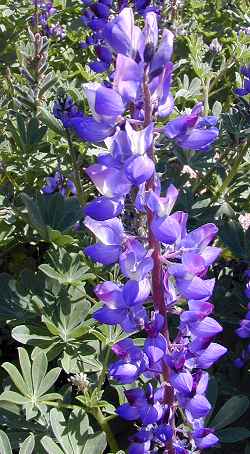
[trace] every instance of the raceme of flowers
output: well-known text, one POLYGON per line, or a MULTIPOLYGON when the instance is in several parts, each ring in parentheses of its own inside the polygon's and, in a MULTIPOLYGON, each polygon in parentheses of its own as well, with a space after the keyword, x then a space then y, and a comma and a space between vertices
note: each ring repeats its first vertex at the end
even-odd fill
MULTIPOLYGON (((99 0, 95 1, 91 0, 82 0, 85 7, 81 19, 83 26, 91 30, 91 34, 87 37, 85 41, 80 43, 80 45, 84 50, 90 46, 94 46, 94 48, 97 59, 89 63, 89 67, 96 73, 102 73, 108 70, 112 62, 112 50, 106 41, 106 32, 109 26, 109 22, 112 18, 115 12, 119 12, 128 6, 128 0, 123 0, 116 2, 112 0, 99 0)), ((153 11, 159 15, 162 8, 162 3, 160 0, 152 2, 151 0, 135 0, 133 3, 134 8, 140 15, 146 15, 149 11, 153 11)))
MULTIPOLYGON (((248 303, 248 309, 245 317, 240 323, 240 327, 236 329, 236 334, 242 339, 249 339, 250 337, 250 271, 249 269, 245 272, 245 276, 249 279, 246 285, 245 294, 245 295, 249 302, 248 303)), ((249 361, 250 357, 250 345, 248 344, 242 351, 240 357, 236 358, 234 362, 234 363, 236 367, 240 368, 244 367, 245 363, 249 361)))
POLYGON ((186 454, 215 445, 219 441, 213 430, 204 426, 205 419, 212 408, 205 395, 209 377, 206 371, 226 352, 226 348, 214 341, 214 337, 222 331, 220 324, 211 317, 213 306, 210 301, 216 280, 206 278, 207 272, 220 253, 220 249, 210 245, 217 235, 217 227, 213 224, 206 224, 193 230, 188 229, 188 214, 181 211, 173 211, 179 191, 171 184, 162 196, 161 183, 155 167, 154 145, 160 133, 183 149, 205 152, 211 147, 218 135, 215 116, 203 116, 203 107, 200 102, 188 113, 167 122, 163 120, 174 111, 174 100, 170 91, 173 66, 171 59, 173 48, 173 34, 168 30, 164 30, 159 42, 158 37, 157 15, 152 11, 147 13, 143 31, 135 25, 133 13, 130 8, 124 8, 104 29, 105 40, 115 59, 113 82, 91 83, 85 85, 84 90, 92 115, 80 114, 69 99, 67 113, 57 103, 54 112, 67 128, 71 128, 83 140, 96 143, 105 141, 106 149, 86 171, 100 195, 85 206, 85 226, 95 235, 96 243, 85 247, 85 253, 92 260, 108 266, 118 262, 124 278, 124 283, 107 281, 98 285, 95 290, 101 305, 93 317, 101 323, 120 326, 127 335, 142 332, 146 337, 142 348, 130 336, 115 344, 112 349, 118 359, 109 366, 109 378, 130 387, 125 392, 127 402, 117 408, 117 413, 124 419, 137 422, 137 431, 130 440, 129 454, 146 454, 158 452, 161 448, 171 454, 186 454), (142 216, 145 234, 136 236, 125 228, 122 221, 127 195, 132 196, 135 211, 142 216), (180 318, 177 331, 170 336, 167 319, 169 315, 180 318), (165 124, 159 128, 156 120, 160 118, 165 124))
POLYGON ((41 27, 43 32, 45 36, 61 39, 65 38, 65 31, 63 27, 58 22, 54 24, 50 24, 50 18, 57 13, 57 9, 53 5, 53 0, 32 0, 37 9, 37 12, 32 18, 32 21, 35 25, 36 21, 41 27), (36 14, 38 15, 36 20, 36 14))

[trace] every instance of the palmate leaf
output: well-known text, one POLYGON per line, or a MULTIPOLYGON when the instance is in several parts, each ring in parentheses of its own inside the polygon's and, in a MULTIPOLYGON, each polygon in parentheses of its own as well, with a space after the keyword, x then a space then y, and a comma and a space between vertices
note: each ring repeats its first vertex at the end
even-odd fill
POLYGON ((75 286, 87 280, 95 278, 95 275, 87 272, 89 269, 85 262, 83 252, 75 253, 68 253, 64 248, 60 248, 49 255, 51 265, 47 263, 40 265, 39 268, 44 274, 53 279, 57 280, 60 284, 65 285, 73 285, 75 286))
POLYGON ((25 289, 16 281, 11 276, 6 273, 0 273, 0 286, 1 290, 0 295, 0 318, 4 320, 11 319, 19 320, 30 319, 34 318, 34 311, 32 305, 30 291, 27 289, 25 289))
MULTIPOLYGON (((35 438, 33 433, 32 433, 24 440, 20 447, 19 454, 32 454, 34 450, 35 446, 35 438)), ((12 450, 11 446, 10 441, 6 433, 1 430, 0 431, 0 454, 12 454, 12 450)))
POLYGON ((0 454, 12 454, 12 451, 9 439, 7 435, 1 429, 0 432, 0 454))
POLYGON ((83 370, 86 372, 99 372, 103 366, 96 359, 96 350, 88 341, 83 339, 95 322, 92 318, 86 320, 90 307, 90 303, 85 300, 80 301, 77 303, 72 303, 65 295, 61 297, 60 305, 49 307, 43 309, 42 322, 39 326, 31 324, 15 326, 12 331, 12 337, 20 343, 32 345, 43 349, 49 360, 59 356, 62 366, 67 373, 76 373, 83 370))
POLYGON ((41 439, 41 443, 46 453, 53 454, 68 454, 72 452, 75 454, 102 454, 106 447, 106 438, 105 434, 101 432, 94 434, 92 429, 89 425, 89 420, 83 409, 73 410, 67 421, 62 412, 56 409, 52 409, 50 413, 50 422, 55 438, 55 440, 46 435, 41 439))
POLYGON ((5 401, 23 406, 26 411, 26 418, 29 419, 37 415, 39 409, 40 411, 47 400, 55 400, 62 399, 61 394, 54 393, 46 394, 49 389, 54 385, 61 371, 61 368, 54 368, 47 373, 48 363, 47 357, 43 351, 37 348, 33 353, 33 359, 32 364, 26 351, 22 348, 18 348, 19 360, 22 374, 12 363, 4 363, 2 366, 7 372, 18 391, 6 390, 0 396, 0 402, 5 401))
POLYGON ((33 434, 30 434, 25 440, 22 444, 20 448, 19 454, 32 454, 35 447, 35 438, 33 434))
POLYGON ((38 232, 42 239, 49 242, 53 242, 61 246, 67 244, 74 242, 74 239, 69 235, 64 234, 82 217, 82 211, 79 203, 76 198, 64 199, 62 195, 58 193, 53 194, 48 196, 45 194, 38 194, 36 198, 34 199, 30 197, 26 194, 22 194, 22 198, 28 212, 28 217, 31 224, 38 232))

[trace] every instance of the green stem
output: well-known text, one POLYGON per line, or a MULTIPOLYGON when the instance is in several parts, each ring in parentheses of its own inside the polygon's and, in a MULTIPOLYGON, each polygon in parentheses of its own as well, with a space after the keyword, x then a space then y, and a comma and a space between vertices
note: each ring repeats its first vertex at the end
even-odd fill
POLYGON ((119 452, 119 448, 115 438, 110 428, 107 418, 104 417, 102 412, 99 408, 95 408, 92 413, 93 415, 97 421, 100 427, 106 434, 108 444, 113 453, 119 452))
POLYGON ((50 401, 42 401, 43 404, 49 406, 61 409, 68 409, 72 410, 77 409, 82 409, 82 407, 77 405, 69 404, 65 404, 60 401, 56 402, 50 401))
POLYGON ((70 129, 66 128, 66 132, 68 144, 72 162, 74 174, 74 182, 77 190, 77 194, 80 204, 83 205, 85 204, 85 196, 83 191, 81 182, 79 169, 77 163, 77 159, 72 141, 69 130, 70 129))
POLYGON ((110 347, 108 346, 105 354, 103 366, 102 371, 99 378, 97 387, 99 391, 100 391, 104 382, 107 370, 108 363, 109 361, 110 351, 110 347))
POLYGON ((222 197, 225 193, 231 182, 236 175, 239 167, 246 152, 248 148, 248 141, 244 142, 240 150, 239 154, 237 154, 230 171, 229 173, 223 182, 223 183, 217 192, 215 197, 213 201, 218 201, 218 200, 222 194, 222 197))
POLYGON ((205 83, 204 81, 203 87, 204 105, 204 114, 206 117, 209 113, 209 95, 210 79, 208 79, 205 83))

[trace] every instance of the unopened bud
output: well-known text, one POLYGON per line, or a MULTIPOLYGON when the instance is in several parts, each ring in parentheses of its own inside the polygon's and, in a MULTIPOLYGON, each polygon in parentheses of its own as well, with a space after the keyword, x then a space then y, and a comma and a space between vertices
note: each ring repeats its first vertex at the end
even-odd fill
POLYGON ((217 54, 222 51, 222 46, 219 42, 217 38, 214 38, 211 42, 209 46, 210 51, 215 54, 217 54))

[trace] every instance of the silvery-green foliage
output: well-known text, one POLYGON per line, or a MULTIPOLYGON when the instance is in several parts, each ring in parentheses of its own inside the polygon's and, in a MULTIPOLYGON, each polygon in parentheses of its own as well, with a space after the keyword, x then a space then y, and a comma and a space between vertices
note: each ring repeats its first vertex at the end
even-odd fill
POLYGON ((18 351, 19 356, 20 370, 12 364, 7 362, 2 365, 8 374, 16 390, 16 391, 6 388, 0 396, 0 402, 7 401, 22 406, 26 414, 26 419, 28 420, 34 418, 39 412, 43 413, 46 409, 46 402, 62 400, 62 396, 58 393, 54 392, 49 392, 57 380, 61 371, 59 367, 54 368, 47 371, 48 367, 48 361, 46 355, 42 350, 38 349, 33 350, 32 359, 31 361, 28 354, 24 348, 20 347, 18 351))

